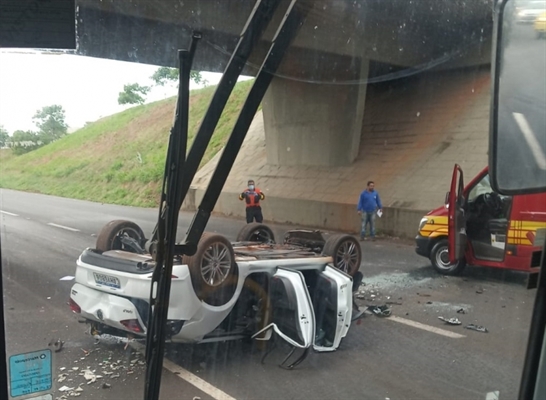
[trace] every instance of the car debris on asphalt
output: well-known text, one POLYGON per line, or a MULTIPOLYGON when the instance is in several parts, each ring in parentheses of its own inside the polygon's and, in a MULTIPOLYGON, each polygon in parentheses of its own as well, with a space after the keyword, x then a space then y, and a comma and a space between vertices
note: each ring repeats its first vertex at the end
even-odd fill
POLYGON ((48 346, 50 346, 54 347, 54 351, 56 352, 60 352, 61 351, 63 347, 65 342, 63 341, 59 338, 60 339, 53 339, 49 342, 48 346))
POLYGON ((473 330, 484 333, 488 333, 489 331, 483 326, 481 326, 473 324, 468 324, 470 325, 465 326, 466 329, 473 330))
POLYGON ((462 324, 460 320, 457 318, 449 318, 449 319, 442 317, 444 316, 439 316, 438 319, 439 319, 450 325, 460 325, 462 324))
MULTIPOLYGON (((111 349, 105 354, 100 351, 104 348, 100 347, 92 350, 81 349, 85 356, 80 358, 78 357, 73 362, 81 366, 63 366, 58 368, 59 373, 57 377, 57 382, 62 385, 57 390, 58 395, 54 400, 68 400, 74 397, 88 398, 85 388, 88 384, 90 389, 108 389, 112 388, 115 382, 123 382, 127 379, 138 379, 138 375, 143 372, 145 364, 142 358, 143 355, 137 351, 126 352, 124 356, 119 359, 115 358, 114 353, 111 349), (85 365, 81 360, 88 360, 89 364, 85 365), (95 353, 94 357, 88 357, 91 353, 95 353)), ((117 343, 118 344, 123 344, 123 340, 117 343)), ((115 345, 116 343, 106 343, 115 345)), ((76 353, 77 356, 82 353, 76 353)))
POLYGON ((372 306, 368 306, 367 309, 368 310, 375 315, 379 317, 388 317, 390 316, 392 312, 390 308, 386 305, 384 305, 378 306, 374 305, 372 306))

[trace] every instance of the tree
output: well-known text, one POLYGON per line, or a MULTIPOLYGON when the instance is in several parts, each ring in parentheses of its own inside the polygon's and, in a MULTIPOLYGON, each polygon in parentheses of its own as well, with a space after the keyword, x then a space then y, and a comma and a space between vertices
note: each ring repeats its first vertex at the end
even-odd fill
MULTIPOLYGON (((177 83, 179 79, 179 73, 178 69, 174 68, 164 67, 159 67, 150 78, 154 81, 157 86, 163 86, 168 83, 177 83)), ((202 77, 201 72, 197 71, 190 71, 190 79, 194 81, 197 84, 201 84, 205 86, 208 84, 208 81, 202 77)))
POLYGON ((129 84, 124 85, 124 90, 119 93, 118 100, 118 104, 143 104, 145 100, 145 96, 147 95, 151 88, 148 86, 142 86, 137 83, 129 84))
POLYGON ((0 148, 2 148, 6 146, 10 139, 8 131, 1 125, 0 126, 0 148))
POLYGON ((36 112, 33 118, 35 124, 39 130, 37 139, 44 144, 47 144, 56 140, 66 135, 67 133, 68 126, 65 121, 65 112, 62 106, 58 105, 52 105, 50 106, 46 106, 36 112))
POLYGON ((13 133, 10 141, 13 152, 17 155, 23 154, 31 151, 43 146, 44 144, 40 139, 39 134, 32 131, 28 131, 18 130, 13 133))

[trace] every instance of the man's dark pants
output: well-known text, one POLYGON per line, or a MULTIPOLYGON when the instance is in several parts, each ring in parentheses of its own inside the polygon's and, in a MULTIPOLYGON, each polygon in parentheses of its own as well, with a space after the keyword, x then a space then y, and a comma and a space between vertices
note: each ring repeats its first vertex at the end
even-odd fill
POLYGON ((246 217, 247 223, 252 223, 255 219, 257 223, 262 223, 263 221, 263 217, 262 213, 261 208, 260 206, 254 207, 247 207, 246 210, 246 217))

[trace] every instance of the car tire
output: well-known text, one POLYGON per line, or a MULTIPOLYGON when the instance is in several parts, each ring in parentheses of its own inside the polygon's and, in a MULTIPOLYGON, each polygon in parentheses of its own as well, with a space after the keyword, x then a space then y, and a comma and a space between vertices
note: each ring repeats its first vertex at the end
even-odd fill
POLYGON ((121 239, 124 235, 130 237, 138 242, 139 246, 142 246, 145 240, 145 236, 141 228, 135 222, 124 220, 112 220, 103 227, 96 240, 96 249, 103 252, 111 250, 121 250, 131 252, 136 252, 136 250, 127 246, 121 242, 121 239))
POLYGON ((461 273, 464 269, 466 265, 466 261, 464 258, 460 259, 457 263, 451 264, 449 263, 448 246, 448 239, 442 239, 436 243, 433 247, 431 251, 430 258, 431 263, 435 270, 441 274, 446 275, 457 275, 461 273))
POLYGON ((273 231, 265 224, 257 223, 251 223, 245 225, 240 231, 237 236, 237 241, 240 242, 248 241, 264 243, 275 243, 275 239, 273 231))
POLYGON ((218 234, 208 233, 204 233, 198 243, 196 253, 192 256, 183 256, 182 262, 189 267, 193 287, 198 298, 204 302, 212 306, 222 306, 232 299, 237 286, 238 274, 238 270, 232 245, 224 236, 218 234))
POLYGON ((334 267, 346 273, 351 276, 354 276, 359 269, 362 259, 362 252, 360 244, 353 236, 342 234, 336 234, 327 238, 322 253, 323 255, 332 256, 334 267))

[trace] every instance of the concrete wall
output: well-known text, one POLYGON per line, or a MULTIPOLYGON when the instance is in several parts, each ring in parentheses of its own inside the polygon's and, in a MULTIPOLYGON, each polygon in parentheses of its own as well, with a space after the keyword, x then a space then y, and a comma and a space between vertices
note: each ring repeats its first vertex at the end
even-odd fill
MULTIPOLYGON (((357 213, 355 205, 351 204, 326 202, 303 199, 289 199, 278 197, 267 197, 267 201, 263 203, 263 211, 265 223, 271 222, 291 224, 322 229, 343 231, 357 234, 360 230, 360 217, 357 213), (274 211, 283 209, 282 213, 274 211)), ((376 218, 376 227, 379 234, 385 234, 407 238, 412 238, 416 235, 419 221, 429 210, 415 210, 386 207, 382 218, 376 218)), ((215 208, 216 213, 245 220, 245 208, 234 193, 223 192, 220 197, 215 208)), ((183 209, 187 211, 195 211, 204 194, 204 190, 193 187, 189 192, 183 209)))
MULTIPOLYGON (((399 236, 414 237, 420 219, 426 212, 443 204, 454 164, 459 163, 465 171, 465 177, 469 180, 487 164, 489 113, 489 70, 471 70, 426 74, 409 79, 382 83, 368 86, 359 150, 356 160, 349 165, 339 167, 275 165, 268 163, 262 113, 257 114, 224 188, 222 195, 215 208, 215 212, 242 217, 245 206, 237 200, 237 194, 243 190, 249 178, 253 178, 266 195, 263 205, 265 221, 291 222, 295 224, 356 232, 359 224, 356 205, 360 193, 366 185, 367 180, 374 180, 383 201, 385 214, 378 222, 378 229, 399 236)), ((192 185, 197 199, 205 188, 218 156, 199 171, 192 185)), ((192 209, 196 203, 188 199, 185 209, 192 209)))

